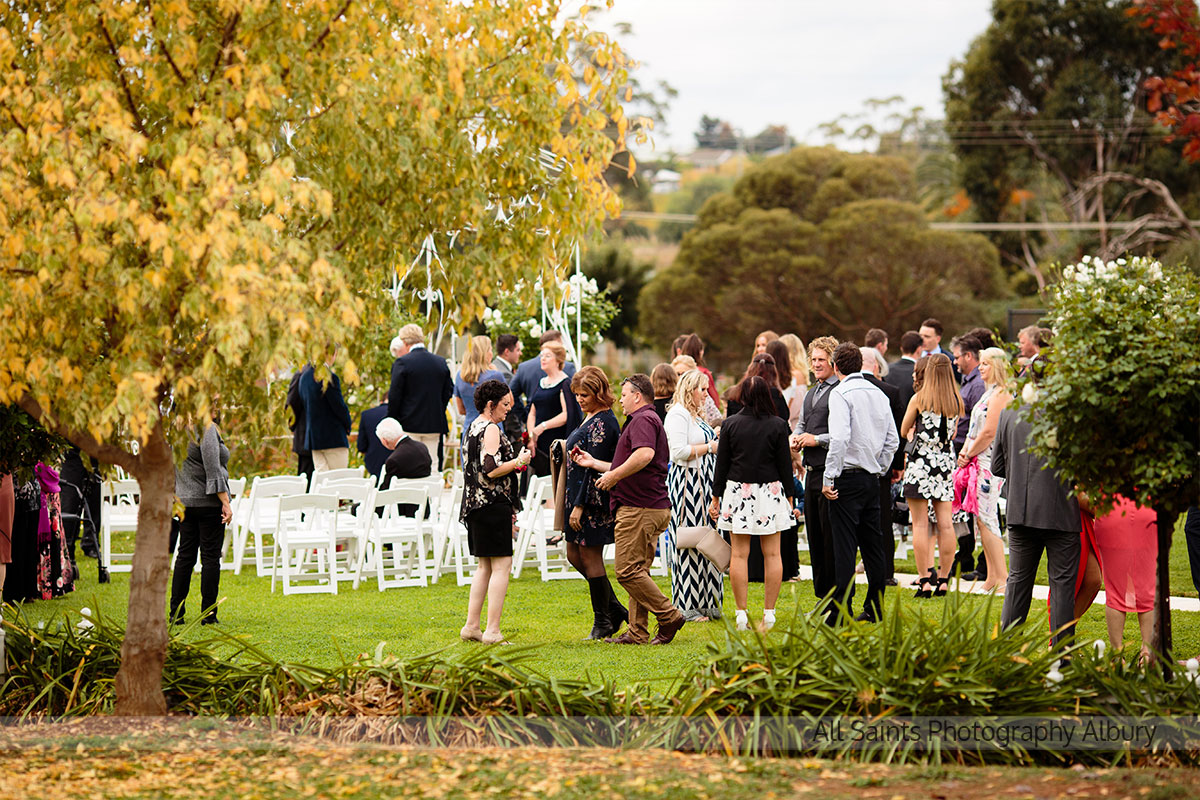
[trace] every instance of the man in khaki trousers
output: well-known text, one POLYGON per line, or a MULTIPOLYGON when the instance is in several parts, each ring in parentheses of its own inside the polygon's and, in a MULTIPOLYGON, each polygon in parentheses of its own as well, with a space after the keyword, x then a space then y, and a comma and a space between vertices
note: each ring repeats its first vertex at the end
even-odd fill
POLYGON ((627 418, 611 464, 598 461, 585 454, 575 457, 578 464, 604 472, 597 480, 597 487, 611 492, 611 501, 616 513, 615 541, 617 579, 629 595, 629 626, 626 632, 605 641, 620 644, 646 644, 648 637, 648 614, 653 613, 658 621, 658 629, 650 644, 668 644, 686 621, 648 574, 658 537, 666 528, 671 514, 666 485, 669 454, 665 431, 653 405, 653 389, 649 376, 638 373, 622 382, 621 402, 627 418))

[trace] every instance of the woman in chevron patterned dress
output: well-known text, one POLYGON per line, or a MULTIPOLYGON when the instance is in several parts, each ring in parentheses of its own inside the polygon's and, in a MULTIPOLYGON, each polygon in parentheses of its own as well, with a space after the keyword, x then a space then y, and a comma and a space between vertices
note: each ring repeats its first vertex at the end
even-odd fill
POLYGON ((694 368, 680 377, 664 423, 670 454, 668 477, 668 493, 672 510, 668 531, 666 555, 670 569, 673 603, 688 621, 703 621, 720 618, 723 598, 723 574, 697 550, 675 548, 676 528, 711 524, 708 513, 717 448, 716 434, 703 417, 704 402, 707 395, 708 377, 694 368))

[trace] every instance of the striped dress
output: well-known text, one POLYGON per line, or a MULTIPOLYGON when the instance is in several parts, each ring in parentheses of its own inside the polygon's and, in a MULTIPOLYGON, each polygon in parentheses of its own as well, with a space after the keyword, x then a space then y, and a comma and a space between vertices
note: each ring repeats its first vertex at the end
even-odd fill
MULTIPOLYGON (((684 466, 672 461, 669 467, 667 484, 672 513, 668 529, 666 556, 670 572, 673 603, 690 622, 702 616, 720 620, 723 598, 723 577, 721 572, 696 549, 676 549, 675 544, 675 531, 677 527, 712 525, 708 510, 712 495, 712 484, 716 460, 715 453, 699 457, 700 464, 698 468, 684 466)), ((708 442, 716 437, 712 427, 701 419, 694 419, 708 442)))

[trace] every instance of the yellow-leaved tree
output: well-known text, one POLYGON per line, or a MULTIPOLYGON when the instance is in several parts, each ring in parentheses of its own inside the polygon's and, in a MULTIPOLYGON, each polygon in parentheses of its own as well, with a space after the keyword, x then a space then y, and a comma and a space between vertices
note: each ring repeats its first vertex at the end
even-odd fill
MULTIPOLYGON (((142 493, 115 710, 123 714, 162 714, 166 708, 160 684, 167 640, 165 602, 175 458, 219 402, 225 414, 252 417, 266 410, 264 384, 278 369, 322 358, 392 299, 383 294, 426 236, 458 232, 453 260, 431 278, 460 319, 469 320, 493 292, 536 279, 570 242, 588 235, 618 203, 600 175, 620 145, 604 134, 607 122, 626 126, 620 103, 628 75, 617 43, 587 28, 582 18, 563 19, 557 2, 460 3, 453 0, 79 0, 52 2, 0 0, 0 402, 17 402, 38 420, 102 461, 121 465, 140 481, 142 493), (573 64, 570 54, 582 42, 590 47, 592 64, 573 64)), ((343 361, 342 374, 354 381, 355 363, 343 361)))

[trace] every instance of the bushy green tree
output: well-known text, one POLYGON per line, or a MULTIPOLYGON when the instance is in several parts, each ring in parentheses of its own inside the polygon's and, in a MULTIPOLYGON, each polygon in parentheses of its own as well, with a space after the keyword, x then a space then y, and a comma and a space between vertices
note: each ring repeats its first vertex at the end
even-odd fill
POLYGON ((1190 271, 1141 257, 1108 261, 1086 257, 1081 263, 1067 266, 1052 292, 1048 320, 1054 330, 1053 350, 1043 379, 1038 382, 1031 414, 1035 445, 1066 478, 1103 506, 1118 494, 1155 509, 1158 515, 1158 609, 1155 650, 1161 654, 1170 646, 1169 585, 1168 559, 1175 519, 1183 509, 1200 501, 1200 362, 1195 355, 1200 336, 1200 281, 1190 271))
POLYGON ((663 348, 680 332, 697 331, 708 343, 710 356, 740 368, 755 333, 765 328, 798 333, 804 340, 829 333, 840 338, 861 338, 870 327, 881 327, 896 334, 934 315, 951 329, 989 322, 983 302, 1004 292, 996 251, 983 237, 931 230, 916 204, 912 169, 904 159, 841 152, 831 148, 800 148, 753 167, 729 191, 712 196, 701 209, 696 227, 685 236, 675 262, 652 278, 640 300, 641 327, 648 339, 663 348))

